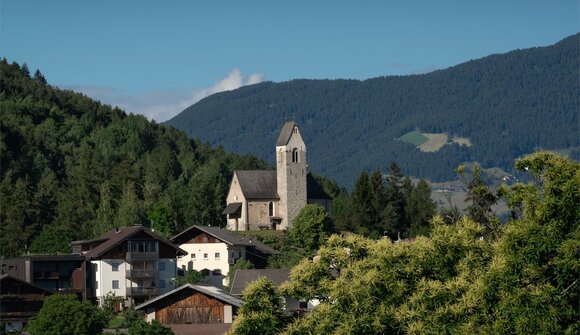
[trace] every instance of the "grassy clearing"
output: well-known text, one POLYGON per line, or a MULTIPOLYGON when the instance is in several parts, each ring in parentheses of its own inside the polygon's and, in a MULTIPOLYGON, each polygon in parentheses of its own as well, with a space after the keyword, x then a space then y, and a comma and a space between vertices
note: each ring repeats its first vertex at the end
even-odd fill
POLYGON ((412 131, 405 134, 397 139, 398 140, 415 145, 415 146, 419 146, 429 140, 429 138, 425 136, 421 133, 417 131, 412 131))
POLYGON ((460 137, 453 137, 451 141, 460 145, 464 145, 468 147, 471 147, 472 145, 469 139, 468 138, 460 137))
POLYGON ((424 152, 435 152, 437 151, 446 144, 447 144, 448 139, 448 135, 446 133, 438 134, 431 133, 431 134, 428 133, 422 134, 427 137, 428 141, 424 143, 419 146, 419 149, 424 152))

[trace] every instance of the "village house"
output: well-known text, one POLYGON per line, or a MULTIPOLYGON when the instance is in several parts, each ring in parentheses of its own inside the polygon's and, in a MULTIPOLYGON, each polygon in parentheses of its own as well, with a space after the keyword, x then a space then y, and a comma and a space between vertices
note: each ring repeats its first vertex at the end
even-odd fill
POLYGON ((93 276, 90 263, 84 256, 78 255, 32 255, 20 257, 10 258, 2 260, 1 269, 1 274, 7 274, 41 288, 50 292, 55 292, 75 294, 82 300, 94 301, 93 276))
MULTIPOLYGON (((232 296, 242 298, 243 292, 249 284, 263 277, 267 278, 274 286, 278 288, 290 279, 290 269, 285 269, 249 269, 237 270, 233 277, 232 283, 230 286, 230 293, 232 296)), ((289 315, 305 312, 314 308, 318 301, 305 302, 307 301, 300 301, 288 296, 284 297, 284 306, 285 312, 289 315)))
POLYGON ((275 146, 276 162, 276 171, 245 170, 235 170, 226 201, 227 205, 223 212, 227 217, 227 228, 232 231, 266 229, 284 230, 290 228, 292 222, 302 208, 311 203, 320 204, 331 214, 331 198, 308 172, 308 166, 306 156, 306 146, 296 122, 285 122, 275 146))
POLYGON ((166 239, 156 234, 149 229, 140 226, 122 227, 113 229, 96 239, 72 242, 73 253, 86 257, 90 264, 93 275, 93 285, 97 304, 102 305, 107 294, 113 294, 117 297, 124 297, 126 304, 138 304, 171 290, 176 286, 177 269, 176 262, 177 257, 188 254, 166 239))
POLYGON ((246 237, 237 235, 218 227, 212 227, 195 225, 171 238, 171 242, 175 244, 187 253, 186 255, 177 259, 177 268, 183 272, 194 270, 201 272, 205 277, 205 282, 218 287, 225 285, 230 268, 238 259, 243 258, 247 260, 253 264, 255 268, 263 268, 267 266, 268 257, 277 251, 260 242, 253 238, 246 237))
POLYGON ((0 333, 20 332, 25 327, 29 320, 38 314, 43 305, 44 298, 52 293, 42 288, 20 279, 7 274, 2 274, 0 277, 0 333))

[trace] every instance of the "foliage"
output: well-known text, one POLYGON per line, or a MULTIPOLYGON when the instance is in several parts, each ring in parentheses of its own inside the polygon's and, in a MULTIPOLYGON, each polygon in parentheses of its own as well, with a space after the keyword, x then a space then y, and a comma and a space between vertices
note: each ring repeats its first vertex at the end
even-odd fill
POLYGON ((294 246, 298 246, 306 251, 307 253, 314 252, 324 243, 332 229, 331 222, 327 212, 322 206, 314 204, 309 204, 304 207, 295 218, 289 231, 289 235, 291 242, 294 246))
POLYGON ((269 268, 289 268, 297 264, 303 258, 312 256, 324 242, 333 231, 332 222, 327 212, 322 206, 314 204, 310 204, 305 206, 295 218, 290 229, 276 239, 261 239, 279 252, 278 254, 271 256, 268 261, 269 268))
POLYGON ((397 161, 405 174, 435 182, 455 179, 454 169, 464 162, 478 161, 484 167, 500 167, 513 175, 513 160, 538 149, 571 149, 577 158, 580 145, 577 98, 580 86, 577 74, 580 64, 579 33, 550 46, 520 50, 489 56, 426 74, 402 76, 386 76, 364 80, 295 80, 279 83, 267 82, 213 95, 194 104, 167 122, 190 135, 220 145, 232 152, 254 154, 274 164, 273 146, 283 121, 293 119, 298 123, 307 144, 310 169, 333 179, 351 189, 360 171, 378 168, 385 171, 391 161, 397 161), (470 138, 471 147, 450 143, 435 153, 422 152, 413 145, 395 139, 417 128, 423 133, 447 133, 449 138, 458 137, 470 138), (224 119, 228 125, 224 132, 224 119))
POLYGON ((129 335, 174 335, 173 331, 169 328, 162 326, 158 321, 154 320, 150 323, 147 322, 141 319, 135 322, 129 327, 128 332, 129 335))
POLYGON ((256 335, 265 334, 263 335, 275 334, 282 330, 286 322, 283 307, 283 298, 273 284, 267 278, 263 277, 248 285, 243 293, 243 297, 244 303, 240 309, 238 316, 233 323, 232 328, 229 334, 234 335, 256 335))
POLYGON ((176 233, 175 226, 175 216, 170 206, 160 203, 156 203, 153 207, 147 214, 147 218, 150 223, 150 228, 151 228, 168 238, 172 236, 176 233))
MULTIPOLYGON (((305 259, 292 269, 290 280, 283 285, 280 294, 302 300, 317 299, 320 303, 313 311, 292 320, 283 328, 273 328, 272 333, 295 334, 506 334, 576 334, 580 326, 580 286, 578 282, 580 245, 580 164, 545 152, 540 152, 518 161, 515 167, 533 174, 536 182, 528 185, 520 184, 502 192, 519 214, 498 231, 498 239, 486 237, 487 227, 466 216, 453 225, 446 224, 440 215, 432 219, 430 235, 394 242, 387 238, 375 241, 353 234, 331 236, 312 259, 305 259)), ((246 330, 263 320, 268 320, 276 315, 274 311, 255 319, 242 318, 246 330)), ((260 294, 266 295, 269 291, 265 288, 260 294)))
POLYGON ((499 196, 483 182, 481 174, 481 168, 476 164, 473 169, 473 174, 472 178, 469 182, 465 175, 464 166, 459 166, 456 170, 468 190, 465 201, 471 202, 467 209, 467 214, 476 221, 486 227, 487 233, 496 239, 499 237, 500 221, 493 211, 492 206, 498 203, 499 196))
POLYGON ((88 302, 80 302, 75 295, 65 295, 55 294, 45 299, 43 306, 38 315, 29 322, 26 330, 32 335, 95 335, 100 333, 106 324, 106 318, 104 312, 88 302))
POLYGON ((148 121, 145 117, 125 113, 117 108, 102 104, 77 93, 47 85, 44 76, 37 70, 32 79, 28 68, 2 59, 0 65, 0 153, 3 162, 0 171, 0 255, 5 257, 14 256, 30 251, 36 253, 69 252, 67 244, 70 240, 93 238, 115 227, 144 224, 167 236, 184 229, 195 222, 220 226, 225 225, 225 217, 221 214, 233 169, 266 169, 265 163, 253 157, 228 154, 222 149, 190 139, 174 128, 148 121))
POLYGON ((432 192, 426 181, 421 180, 413 184, 408 177, 404 176, 396 163, 392 162, 390 166, 390 174, 384 175, 378 168, 370 175, 365 170, 358 176, 352 195, 342 194, 333 201, 333 223, 337 230, 354 232, 372 238, 377 238, 387 235, 393 240, 401 238, 427 234, 429 230, 428 222, 436 212, 436 206, 430 197, 432 192))
POLYGON ((121 296, 115 296, 117 295, 113 292, 108 292, 104 298, 102 309, 106 316, 109 321, 117 314, 118 314, 117 307, 119 305, 125 300, 125 298, 121 296))
POLYGON ((188 283, 191 284, 196 284, 201 282, 205 279, 202 273, 196 270, 190 270, 182 277, 178 277, 177 282, 178 280, 178 285, 181 286, 188 283))
POLYGON ((227 279, 227 285, 229 286, 232 284, 236 271, 240 270, 249 269, 253 269, 254 265, 249 261, 244 258, 239 258, 230 268, 228 272, 227 279))

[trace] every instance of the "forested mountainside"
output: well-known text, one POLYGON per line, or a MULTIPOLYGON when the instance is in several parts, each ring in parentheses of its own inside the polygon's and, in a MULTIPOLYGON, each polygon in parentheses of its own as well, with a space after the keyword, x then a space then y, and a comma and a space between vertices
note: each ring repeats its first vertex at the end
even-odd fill
POLYGON ((227 150, 239 153, 253 154, 273 163, 273 146, 281 126, 286 120, 295 119, 300 126, 308 147, 308 157, 310 169, 350 186, 362 169, 384 168, 395 160, 406 174, 438 181, 455 179, 454 168, 466 161, 477 161, 484 167, 499 167, 512 172, 514 159, 538 149, 570 149, 573 158, 578 159, 580 142, 578 112, 580 34, 575 34, 552 46, 519 50, 470 61, 447 69, 420 75, 380 77, 363 81, 351 80, 296 80, 280 83, 267 82, 213 95, 189 107, 167 123, 185 131, 189 136, 221 145, 227 150), (447 133, 450 140, 454 135, 469 139, 471 146, 449 144, 434 152, 422 152, 413 145, 396 139, 416 129, 423 133, 447 133))
POLYGON ((31 76, 26 65, 10 64, 4 59, 0 61, 0 201, 0 256, 18 255, 27 250, 34 253, 68 251, 70 240, 95 237, 115 226, 149 225, 166 235, 194 224, 222 224, 224 219, 221 214, 233 169, 267 168, 265 163, 254 157, 229 154, 221 149, 189 139, 181 132, 167 126, 148 121, 145 117, 126 114, 120 110, 97 102, 77 93, 58 89, 49 85, 39 71, 31 76))

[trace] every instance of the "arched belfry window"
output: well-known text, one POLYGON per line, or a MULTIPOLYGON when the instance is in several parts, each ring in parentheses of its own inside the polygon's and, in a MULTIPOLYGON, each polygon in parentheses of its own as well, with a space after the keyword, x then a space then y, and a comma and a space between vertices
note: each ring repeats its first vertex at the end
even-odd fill
POLYGON ((269 215, 270 217, 274 216, 274 206, 273 202, 269 202, 269 215))
POLYGON ((299 149, 295 148, 292 151, 292 162, 299 162, 299 161, 298 157, 299 158, 298 150, 299 149))

